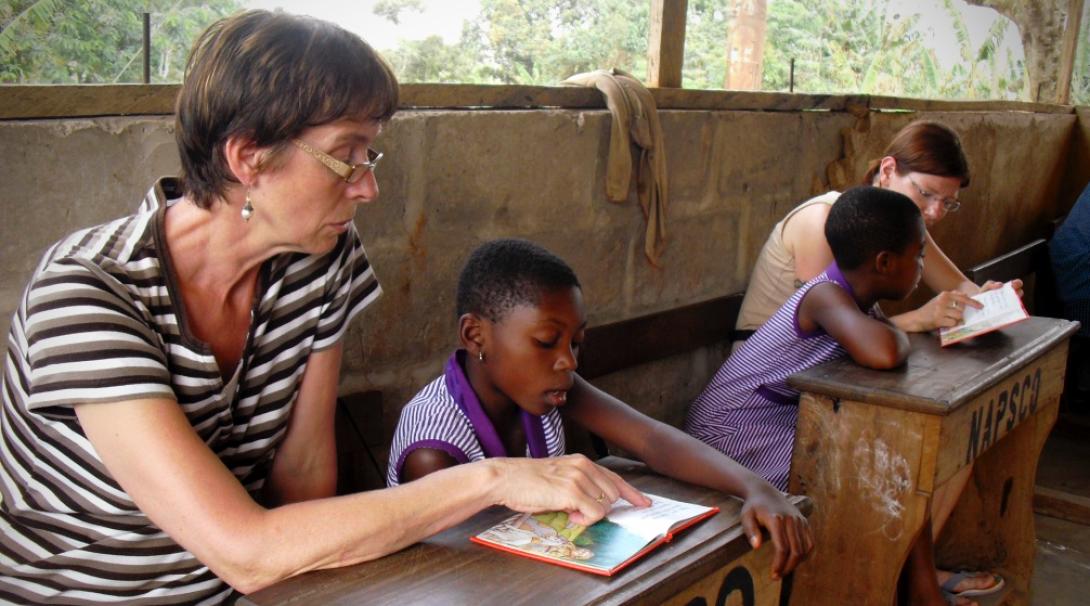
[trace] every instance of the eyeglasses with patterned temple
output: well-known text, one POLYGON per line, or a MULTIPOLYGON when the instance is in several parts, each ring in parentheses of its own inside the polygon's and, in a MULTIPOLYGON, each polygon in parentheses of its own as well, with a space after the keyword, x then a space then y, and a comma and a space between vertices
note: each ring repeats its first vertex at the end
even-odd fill
POLYGON ((357 164, 348 164, 312 147, 300 139, 293 139, 292 143, 316 159, 345 181, 349 183, 357 183, 369 172, 373 172, 384 155, 369 147, 367 149, 367 160, 357 164))
POLYGON ((954 212, 958 211, 961 205, 960 201, 956 198, 952 197, 943 197, 936 193, 927 190, 920 185, 913 179, 909 175, 908 180, 916 189, 924 200, 929 203, 933 201, 941 201, 943 208, 946 212, 954 212))

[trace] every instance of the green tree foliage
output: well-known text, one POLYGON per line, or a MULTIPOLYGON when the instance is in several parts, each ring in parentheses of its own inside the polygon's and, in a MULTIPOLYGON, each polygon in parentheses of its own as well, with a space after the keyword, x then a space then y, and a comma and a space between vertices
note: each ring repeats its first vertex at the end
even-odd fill
MULTIPOLYGON (((1012 22, 1000 18, 979 47, 973 48, 962 13, 946 0, 946 12, 956 32, 961 58, 945 68, 920 33, 919 14, 894 14, 888 0, 769 0, 763 71, 763 89, 788 91, 791 58, 795 60, 795 91, 813 93, 855 93, 942 98, 1024 98, 1023 64, 997 51, 1012 22)), ((384 52, 403 81, 533 84, 554 84, 571 74, 615 65, 645 78, 650 0, 482 0, 480 17, 464 25, 460 41, 450 45, 437 37, 401 42, 399 47, 384 52)), ((688 0, 683 87, 719 89, 725 80, 728 57, 727 41, 731 20, 727 0, 688 0)), ((396 24, 409 12, 422 10, 421 0, 382 0, 374 12, 396 24)))
POLYGON ((690 0, 687 9, 685 53, 682 74, 683 80, 682 85, 686 88, 711 89, 721 88, 726 78, 728 55, 727 43, 730 17, 727 8, 727 0, 690 0))
POLYGON ((963 16, 949 0, 945 0, 946 12, 957 36, 960 59, 944 69, 932 48, 926 47, 918 29, 919 16, 892 14, 887 0, 829 0, 817 3, 794 0, 776 0, 769 5, 763 84, 766 90, 788 90, 790 58, 795 58, 795 90, 802 92, 837 93, 858 92, 869 94, 961 99, 1018 98, 1023 94, 1023 64, 1009 56, 1001 57, 998 48, 1012 22, 998 19, 979 48, 973 48, 963 16))
POLYGON ((885 0, 833 0, 817 3, 794 0, 779 0, 769 4, 763 87, 768 90, 787 90, 790 60, 795 58, 795 90, 807 92, 859 92, 875 94, 915 94, 934 87, 934 59, 921 44, 919 34, 913 29, 919 16, 888 15, 888 6, 885 0))
MULTIPOLYGON (((460 40, 454 44, 447 44, 437 37, 416 41, 402 41, 399 48, 383 51, 401 79, 408 82, 435 81, 518 84, 555 84, 573 74, 602 68, 619 67, 643 78, 646 70, 649 0, 481 0, 481 13, 478 19, 465 24, 460 40)), ((373 12, 395 23, 405 11, 418 10, 417 0, 384 0, 373 12)))
POLYGON ((44 83, 55 84, 137 82, 142 80, 143 12, 151 12, 151 45, 150 62, 152 82, 177 82, 181 79, 189 49, 198 34, 210 23, 241 8, 237 0, 186 1, 182 0, 82 0, 78 2, 65 2, 54 0, 2 0, 0 4, 0 83, 44 83))

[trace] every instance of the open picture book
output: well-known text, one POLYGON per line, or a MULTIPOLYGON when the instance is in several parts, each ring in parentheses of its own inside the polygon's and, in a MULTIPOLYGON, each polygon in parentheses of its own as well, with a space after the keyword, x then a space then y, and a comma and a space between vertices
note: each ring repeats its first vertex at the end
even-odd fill
POLYGON ((980 293, 971 297, 984 305, 981 309, 966 307, 964 311, 963 322, 957 326, 940 329, 940 342, 943 347, 991 332, 1029 318, 1028 314, 1021 299, 1015 291, 1011 283, 1007 282, 1000 288, 980 293))
POLYGON ((566 512, 555 512, 535 514, 517 514, 471 538, 473 542, 523 556, 609 577, 661 544, 672 539, 674 534, 718 512, 718 508, 682 502, 647 493, 653 504, 645 508, 637 508, 619 499, 605 518, 588 527, 571 523, 566 512))

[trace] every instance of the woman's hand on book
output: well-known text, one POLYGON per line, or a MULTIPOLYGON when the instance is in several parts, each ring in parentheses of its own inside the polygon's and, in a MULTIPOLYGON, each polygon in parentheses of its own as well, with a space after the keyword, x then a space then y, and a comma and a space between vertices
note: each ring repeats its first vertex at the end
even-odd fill
POLYGON ((768 530, 775 552, 770 575, 774 581, 791 572, 808 557, 814 546, 813 536, 807 520, 782 494, 770 485, 766 487, 751 492, 742 509, 741 518, 742 527, 754 549, 758 548, 762 543, 761 527, 768 530))
POLYGON ((615 473, 594 463, 581 454, 539 459, 513 458, 490 459, 498 470, 496 502, 518 512, 568 511, 572 523, 590 525, 603 517, 610 509, 613 502, 621 498, 638 507, 650 506, 650 500, 615 473))
MULTIPOLYGON (((997 289, 1002 287, 1005 283, 989 280, 979 287, 979 292, 997 289)), ((1011 284, 1018 297, 1020 298, 1024 297, 1023 281, 1019 279, 1011 280, 1011 284)))
POLYGON ((962 322, 964 315, 964 311, 967 306, 979 309, 983 306, 968 294, 960 290, 942 291, 917 311, 921 314, 923 324, 917 332, 922 332, 942 328, 955 326, 962 322))

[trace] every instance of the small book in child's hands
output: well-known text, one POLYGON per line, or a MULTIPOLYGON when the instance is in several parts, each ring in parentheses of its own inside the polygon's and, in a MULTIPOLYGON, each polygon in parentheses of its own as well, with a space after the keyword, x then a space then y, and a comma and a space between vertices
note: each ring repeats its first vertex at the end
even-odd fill
POLYGON ((971 298, 983 304, 981 309, 966 307, 964 311, 963 322, 957 326, 940 329, 940 342, 943 347, 977 336, 997 330, 1023 320, 1029 317, 1021 299, 1015 291, 1011 283, 1007 282, 1000 288, 979 293, 971 298))
POLYGON ((650 507, 637 508, 620 499, 616 502, 605 518, 588 527, 572 523, 565 512, 515 515, 471 538, 473 542, 527 557, 600 575, 610 576, 663 543, 671 540, 674 534, 718 512, 719 508, 681 502, 647 493, 652 502, 650 507))

